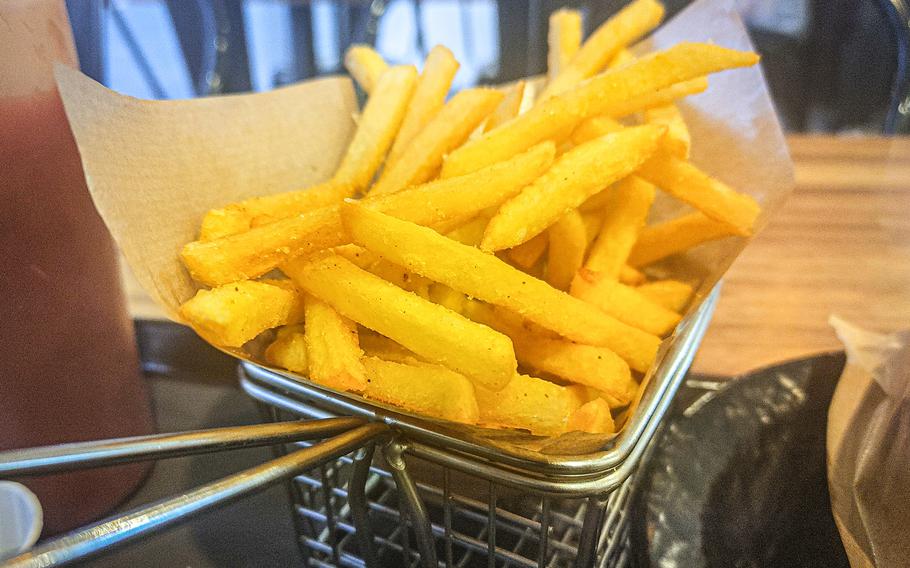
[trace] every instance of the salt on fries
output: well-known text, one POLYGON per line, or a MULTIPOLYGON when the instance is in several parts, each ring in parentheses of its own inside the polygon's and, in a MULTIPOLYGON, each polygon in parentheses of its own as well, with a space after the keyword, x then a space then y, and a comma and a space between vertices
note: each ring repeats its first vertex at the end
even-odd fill
POLYGON ((419 76, 412 66, 390 66, 369 46, 353 46, 346 55, 344 64, 368 97, 347 150, 332 179, 308 188, 224 205, 204 215, 198 239, 182 248, 180 256, 191 276, 205 287, 180 307, 181 316, 211 343, 237 351, 254 339, 266 340, 262 360, 330 388, 438 419, 490 427, 520 428, 545 437, 575 430, 609 434, 635 398, 641 378, 653 364, 662 338, 671 334, 693 297, 693 283, 673 279, 650 280, 650 265, 711 240, 751 234, 760 210, 758 204, 689 161, 690 134, 677 102, 708 87, 708 74, 757 63, 757 55, 708 44, 685 43, 637 58, 626 48, 658 26, 664 10, 657 0, 635 0, 582 41, 581 13, 562 9, 550 17, 548 81, 535 101, 527 83, 464 90, 444 102, 459 65, 448 48, 433 47, 419 76), (695 209, 690 214, 648 226, 646 222, 656 193, 661 191, 695 209))

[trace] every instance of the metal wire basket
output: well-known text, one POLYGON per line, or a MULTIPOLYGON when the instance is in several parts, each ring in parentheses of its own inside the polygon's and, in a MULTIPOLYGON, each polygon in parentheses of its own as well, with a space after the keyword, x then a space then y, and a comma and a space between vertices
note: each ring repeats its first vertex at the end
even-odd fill
MULTIPOLYGON (((248 362, 241 365, 241 387, 262 404, 265 417, 276 422, 293 418, 323 419, 351 414, 390 425, 394 435, 379 447, 381 455, 374 457, 374 443, 294 478, 290 484, 292 509, 301 549, 310 566, 413 566, 502 567, 621 566, 627 565, 627 502, 636 482, 634 475, 692 360, 712 314, 717 295, 717 289, 680 326, 645 385, 639 407, 611 448, 585 456, 549 456, 455 438, 439 426, 401 414, 380 412, 374 406, 338 396, 287 375, 248 362)), ((297 442, 287 449, 307 446, 310 442, 297 442)))

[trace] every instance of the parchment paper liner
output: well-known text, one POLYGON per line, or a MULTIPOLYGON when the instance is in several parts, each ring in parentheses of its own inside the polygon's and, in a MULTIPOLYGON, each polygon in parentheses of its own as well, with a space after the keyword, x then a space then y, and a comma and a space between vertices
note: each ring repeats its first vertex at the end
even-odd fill
MULTIPOLYGON (((353 131, 356 102, 350 79, 338 77, 313 80, 269 92, 175 101, 145 101, 117 94, 72 69, 58 65, 55 76, 80 152, 88 184, 96 205, 140 284, 171 318, 179 321, 176 308, 197 291, 177 256, 182 245, 196 238, 201 218, 207 210, 246 198, 302 188, 331 177, 353 131)), ((761 228, 793 187, 793 172, 785 142, 759 67, 712 74, 708 92, 688 98, 680 105, 693 136, 692 162, 741 191, 751 194, 764 208, 756 228, 761 228)), ((635 49, 642 51, 667 48, 681 41, 703 41, 743 50, 754 49, 730 0, 700 0, 688 8, 635 49)), ((700 283, 698 299, 688 311, 689 316, 747 243, 746 239, 732 237, 700 247, 680 259, 654 267, 654 271, 700 283)), ((570 436, 568 444, 511 433, 505 436, 526 447, 548 447, 575 454, 601 447, 614 436, 570 436)), ((652 221, 674 217, 689 208, 660 194, 652 213, 652 221)), ((504 433, 471 426, 476 435, 502 439, 504 433)))

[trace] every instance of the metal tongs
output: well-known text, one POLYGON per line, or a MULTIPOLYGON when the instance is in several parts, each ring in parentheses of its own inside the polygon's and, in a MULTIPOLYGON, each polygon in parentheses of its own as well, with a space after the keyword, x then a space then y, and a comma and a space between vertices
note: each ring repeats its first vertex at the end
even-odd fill
MULTIPOLYGON (((0 478, 31 476, 140 461, 329 438, 324 441, 202 486, 175 497, 156 502, 82 528, 40 544, 28 552, 0 562, 2 567, 31 568, 58 566, 91 556, 181 522, 197 514, 228 503, 366 446, 372 447, 374 441, 389 430, 385 424, 367 422, 356 418, 331 418, 320 420, 296 421, 94 441, 0 452, 0 478)), ((358 459, 368 468, 373 454, 370 450, 358 459)), ((353 484, 351 499, 366 497, 353 494, 364 484, 353 484)))

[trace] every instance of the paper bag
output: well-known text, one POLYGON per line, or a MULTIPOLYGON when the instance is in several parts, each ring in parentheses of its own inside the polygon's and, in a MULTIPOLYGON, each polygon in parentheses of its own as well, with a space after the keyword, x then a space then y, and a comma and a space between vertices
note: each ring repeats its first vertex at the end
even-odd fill
POLYGON ((833 316, 830 320, 846 349, 847 363, 836 389, 829 409, 827 439, 827 471, 833 514, 852 567, 902 567, 910 565, 910 330, 887 335, 866 331, 833 316))

